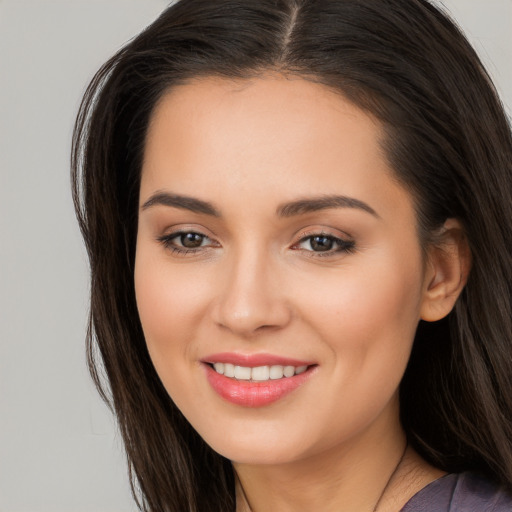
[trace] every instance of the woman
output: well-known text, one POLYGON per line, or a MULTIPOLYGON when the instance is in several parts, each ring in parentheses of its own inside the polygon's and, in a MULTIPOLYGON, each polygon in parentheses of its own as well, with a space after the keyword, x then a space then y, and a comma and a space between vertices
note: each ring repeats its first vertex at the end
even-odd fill
POLYGON ((102 67, 91 83, 78 116, 73 149, 74 198, 91 262, 91 318, 88 342, 91 372, 104 398, 112 403, 122 432, 139 507, 150 511, 317 510, 328 511, 511 510, 512 462, 511 325, 512 242, 511 131, 495 91, 473 50, 451 21, 425 0, 219 0, 180 0, 102 67), (110 391, 100 381, 104 370, 110 391))

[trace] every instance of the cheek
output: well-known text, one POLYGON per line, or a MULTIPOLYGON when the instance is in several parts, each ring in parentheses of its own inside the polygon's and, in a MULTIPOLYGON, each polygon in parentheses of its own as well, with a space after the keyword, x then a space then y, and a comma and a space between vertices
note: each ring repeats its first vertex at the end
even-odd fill
POLYGON ((353 282, 353 290, 352 301, 345 301, 345 319, 353 318, 353 329, 369 336, 369 340, 385 337, 399 345, 402 340, 408 340, 413 334, 419 319, 420 290, 418 274, 414 272, 406 274, 407 269, 403 267, 393 269, 388 266, 384 273, 370 272, 353 282))
POLYGON ((170 271, 173 267, 169 265, 165 258, 153 258, 142 248, 137 250, 135 269, 135 286, 137 305, 141 322, 149 352, 155 366, 163 381, 165 379, 160 370, 177 356, 187 355, 193 348, 192 340, 194 329, 198 324, 203 314, 203 309, 205 289, 196 282, 197 278, 184 268, 177 271, 170 271))
MULTIPOLYGON (((353 356, 352 368, 361 370, 364 365, 366 371, 379 371, 398 357, 402 367, 407 361, 420 315, 422 284, 422 269, 420 257, 413 253, 410 259, 405 259, 401 253, 386 253, 370 254, 366 261, 362 259, 340 270, 338 274, 331 276, 330 282, 323 287, 307 286, 308 294, 303 294, 304 311, 309 312, 307 318, 330 344, 334 357, 343 359, 349 353, 353 356)), ((390 364, 390 368, 395 368, 395 364, 390 364)))
POLYGON ((351 265, 319 293, 319 287, 307 287, 317 291, 302 295, 304 318, 310 330, 315 332, 328 352, 322 361, 329 377, 325 403, 316 406, 319 414, 329 418, 334 432, 358 431, 375 419, 396 393, 408 361, 418 321, 421 298, 421 265, 406 262, 401 258, 375 258, 371 265, 351 265), (333 404, 343 404, 343 407, 333 407, 333 404))

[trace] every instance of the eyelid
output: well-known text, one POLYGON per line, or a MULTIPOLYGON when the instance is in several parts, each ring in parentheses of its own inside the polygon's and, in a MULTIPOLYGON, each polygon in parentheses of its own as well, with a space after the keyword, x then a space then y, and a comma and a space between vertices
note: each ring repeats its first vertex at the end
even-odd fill
POLYGON ((302 228, 299 232, 297 236, 299 237, 311 235, 318 235, 322 234, 342 238, 340 237, 353 238, 349 233, 338 228, 327 226, 321 224, 317 225, 315 224, 310 227, 302 228))
POLYGON ((176 223, 178 224, 169 225, 164 228, 160 230, 160 234, 156 236, 157 239, 162 238, 168 238, 179 235, 179 234, 194 233, 201 235, 213 240, 217 238, 211 231, 205 227, 201 225, 196 224, 192 224, 176 223))
POLYGON ((344 253, 351 253, 355 251, 355 239, 346 233, 340 234, 340 230, 334 230, 336 233, 329 229, 319 227, 301 231, 300 235, 297 237, 297 241, 292 244, 291 248, 303 252, 309 257, 317 258, 320 257, 330 257, 339 256, 344 253), (334 240, 338 246, 335 250, 319 251, 308 250, 298 247, 301 243, 315 237, 325 237, 334 240))
MULTIPOLYGON (((304 253, 310 257, 331 257, 345 253, 354 252, 355 248, 355 241, 350 235, 337 229, 328 229, 320 226, 307 229, 303 229, 296 237, 290 248, 304 253), (311 250, 299 247, 304 242, 315 237, 325 237, 333 240, 336 247, 325 251, 319 251, 311 250)), ((178 254, 186 255, 190 255, 208 251, 222 246, 213 235, 208 234, 209 230, 201 226, 185 225, 180 224, 169 228, 163 234, 156 237, 157 241, 164 246, 164 248, 178 254), (186 247, 172 242, 179 237, 191 233, 199 235, 210 242, 205 245, 201 245, 197 247, 186 247)))
POLYGON ((344 242, 350 242, 355 243, 354 237, 348 233, 334 228, 330 228, 319 226, 312 226, 314 227, 302 229, 295 238, 297 240, 294 244, 298 243, 309 237, 320 236, 331 237, 340 240, 344 242))
POLYGON ((206 251, 213 248, 220 247, 220 245, 214 237, 206 233, 210 231, 202 227, 182 225, 181 224, 172 228, 168 228, 163 234, 156 237, 156 240, 163 245, 165 249, 177 254, 185 255, 190 254, 195 254, 206 251), (173 241, 180 236, 191 233, 196 234, 208 239, 211 243, 193 248, 189 248, 174 244, 173 241))

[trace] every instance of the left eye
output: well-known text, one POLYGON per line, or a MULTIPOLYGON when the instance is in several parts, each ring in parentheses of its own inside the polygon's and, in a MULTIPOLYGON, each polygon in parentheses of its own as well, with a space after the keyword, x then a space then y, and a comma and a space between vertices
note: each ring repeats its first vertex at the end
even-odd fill
POLYGON ((309 251, 319 253, 347 251, 353 249, 354 243, 350 241, 346 241, 331 235, 317 234, 319 235, 314 235, 303 238, 297 245, 298 248, 309 251))

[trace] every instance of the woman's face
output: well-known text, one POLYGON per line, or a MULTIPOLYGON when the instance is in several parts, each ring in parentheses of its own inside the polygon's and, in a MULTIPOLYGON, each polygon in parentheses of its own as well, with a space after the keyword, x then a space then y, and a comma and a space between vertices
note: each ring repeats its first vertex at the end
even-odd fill
POLYGON ((149 126, 142 172, 135 277, 138 309, 152 361, 168 393, 196 430, 215 450, 234 461, 250 463, 285 463, 349 445, 354 439, 381 435, 399 429, 397 389, 407 363, 428 283, 418 238, 412 196, 394 179, 378 140, 383 136, 379 123, 341 97, 323 86, 305 80, 270 76, 251 80, 202 79, 173 89, 159 102, 149 126))

